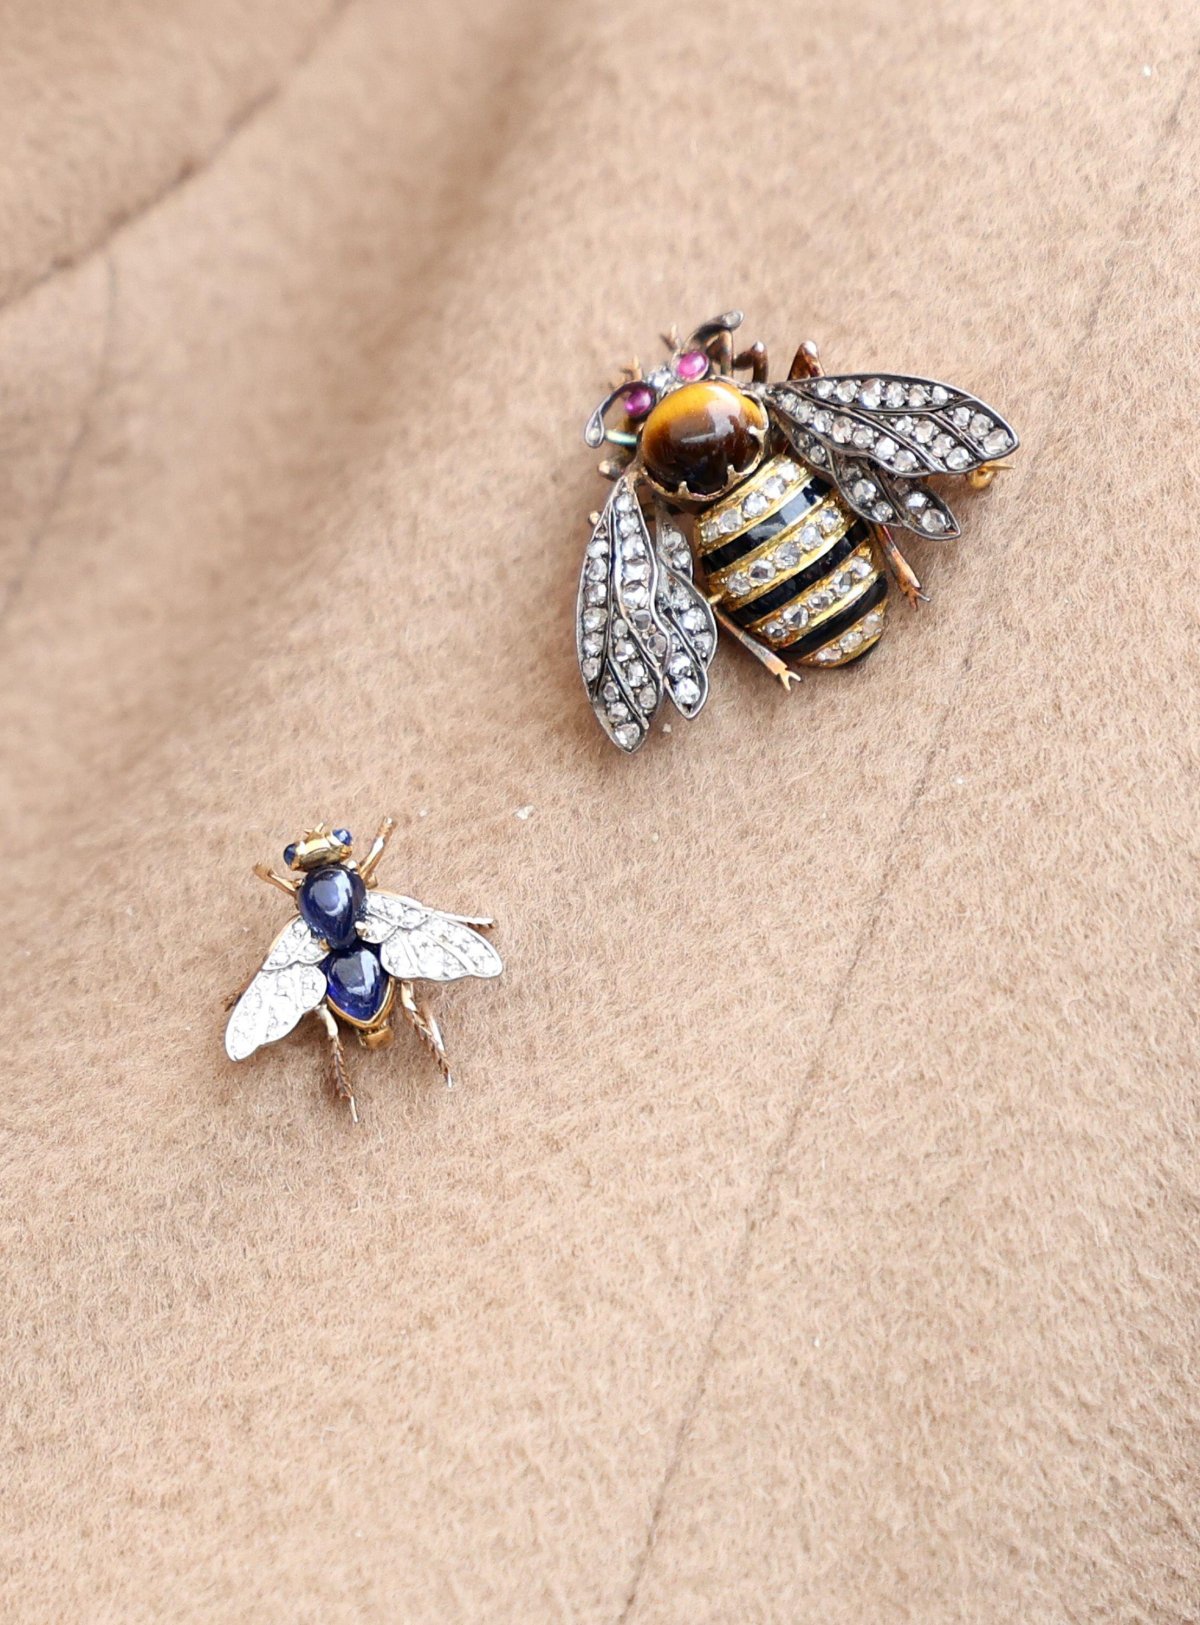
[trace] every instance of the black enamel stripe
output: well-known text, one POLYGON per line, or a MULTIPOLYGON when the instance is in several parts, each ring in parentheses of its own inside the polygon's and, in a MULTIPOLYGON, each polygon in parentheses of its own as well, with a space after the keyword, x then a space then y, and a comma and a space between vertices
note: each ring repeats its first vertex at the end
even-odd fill
POLYGON ((785 502, 779 510, 765 518, 741 535, 703 555, 703 568, 710 575, 733 564, 803 518, 830 491, 827 483, 814 477, 801 491, 785 502))
POLYGON ((765 616, 784 607, 798 596, 834 570, 859 546, 867 539, 867 527, 863 521, 857 519, 843 537, 804 569, 749 603, 738 608, 726 611, 737 624, 748 627, 765 616))
POLYGON ((801 657, 811 653, 825 644, 834 640, 856 623, 887 596, 887 580, 881 575, 865 593, 845 610, 829 619, 803 637, 788 645, 784 652, 789 659, 801 657))

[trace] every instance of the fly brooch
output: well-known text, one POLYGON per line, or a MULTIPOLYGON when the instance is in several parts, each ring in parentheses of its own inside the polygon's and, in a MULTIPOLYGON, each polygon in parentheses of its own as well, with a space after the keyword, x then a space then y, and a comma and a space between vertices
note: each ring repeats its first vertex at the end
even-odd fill
POLYGON ((360 864, 353 861, 351 832, 319 825, 283 851, 287 876, 258 864, 254 873, 288 894, 299 912, 276 937, 260 970, 234 1003, 226 1032, 226 1051, 233 1061, 243 1060, 261 1046, 287 1036, 310 1011, 319 1019, 328 1042, 330 1074, 336 1095, 348 1103, 353 1121, 359 1121, 338 1022, 346 1024, 370 1050, 392 1041, 391 1018, 397 1006, 432 1055, 449 1086, 452 1080, 440 1026, 416 993, 415 982, 449 983, 466 977, 495 978, 503 969, 499 954, 479 933, 494 922, 435 911, 408 897, 376 889, 375 872, 396 823, 387 818, 360 864))
POLYGON ((975 488, 985 488, 1019 440, 997 411, 960 388, 915 376, 874 373, 823 376, 814 344, 801 345, 786 381, 770 383, 766 348, 760 341, 735 355, 732 335, 743 319, 735 310, 703 324, 685 342, 669 336, 670 361, 643 377, 635 366, 594 412, 584 432, 588 446, 613 448, 600 470, 614 485, 603 511, 593 515, 577 601, 577 651, 586 691, 603 730, 628 754, 642 746, 665 696, 685 719, 695 718, 708 698, 708 672, 721 626, 788 688, 802 670, 847 666, 873 650, 886 627, 889 575, 910 603, 923 599, 920 582, 895 541, 894 528, 944 540, 960 535, 948 505, 923 482, 928 475, 965 475, 975 488))

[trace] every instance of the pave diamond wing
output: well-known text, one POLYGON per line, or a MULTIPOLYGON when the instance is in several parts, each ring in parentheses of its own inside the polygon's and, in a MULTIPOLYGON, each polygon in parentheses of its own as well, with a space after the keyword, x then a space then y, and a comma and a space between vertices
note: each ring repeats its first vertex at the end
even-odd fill
POLYGON ((873 522, 899 524, 920 534, 950 537, 959 534, 951 509, 918 482, 928 474, 962 474, 1015 450, 1019 442, 1010 425, 993 408, 962 389, 920 377, 885 374, 850 374, 789 381, 769 386, 762 394, 780 427, 805 460, 830 470, 841 492, 856 513, 873 522))
MULTIPOLYGON (((672 523, 657 546, 651 536, 631 478, 619 478, 597 522, 586 550, 577 604, 577 649, 583 682, 600 725, 617 746, 630 754, 643 744, 665 693, 687 719, 696 716, 708 694, 707 667, 715 651, 716 629, 711 610, 691 580, 691 557, 681 533, 672 523)), ((655 529, 670 516, 660 507, 655 529)))
POLYGON ((430 909, 411 898, 377 890, 368 892, 357 923, 359 937, 378 946, 383 967, 397 979, 449 982, 467 977, 491 978, 500 975, 503 967, 499 953, 464 918, 430 909))
POLYGON ((261 968, 234 1006, 226 1031, 226 1051, 233 1061, 245 1059, 262 1045, 276 1041, 292 1031, 301 1018, 320 1004, 328 986, 320 964, 329 950, 301 918, 296 917, 277 936, 261 968))

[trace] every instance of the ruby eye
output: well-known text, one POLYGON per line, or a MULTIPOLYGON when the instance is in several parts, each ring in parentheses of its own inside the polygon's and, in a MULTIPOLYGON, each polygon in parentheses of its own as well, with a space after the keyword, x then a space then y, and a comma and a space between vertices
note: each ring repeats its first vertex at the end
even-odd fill
POLYGON ((655 394, 646 384, 639 384, 630 389, 624 399, 624 407, 629 418, 642 419, 649 413, 655 402, 655 394))
POLYGON ((709 370, 709 358, 703 351, 688 351, 678 356, 674 363, 675 374, 682 380, 690 382, 703 378, 709 370))

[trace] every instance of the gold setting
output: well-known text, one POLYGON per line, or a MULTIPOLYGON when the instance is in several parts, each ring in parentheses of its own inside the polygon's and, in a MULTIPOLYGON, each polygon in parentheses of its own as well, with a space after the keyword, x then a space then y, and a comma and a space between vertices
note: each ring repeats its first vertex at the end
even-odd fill
POLYGON ((854 521, 831 495, 806 511, 787 529, 778 533, 752 552, 710 577, 709 584, 721 594, 724 602, 737 608, 750 604, 811 566, 843 538, 854 521), (799 557, 795 562, 780 569, 767 581, 754 584, 751 590, 740 594, 730 593, 728 584, 731 578, 741 572, 747 572, 757 560, 770 557, 811 523, 820 531, 817 544, 799 557), (838 519, 837 527, 826 531, 821 529, 821 517, 829 512, 838 519))
MULTIPOLYGON (((773 637, 766 633, 766 625, 775 618, 785 619, 784 609, 772 611, 750 627, 752 635, 763 638, 772 648, 786 648, 799 639, 817 630, 830 619, 848 609, 880 579, 870 542, 866 542, 830 569, 830 576, 836 576, 848 568, 855 560, 863 560, 871 566, 871 573, 856 579, 854 587, 848 592, 835 598, 832 604, 811 616, 802 626, 798 626, 785 637, 773 637)), ((810 592, 834 591, 828 576, 812 585, 810 592)), ((803 603, 803 598, 793 602, 803 603)))
POLYGON ((833 644, 839 644, 854 628, 849 628, 839 636, 799 659, 798 664, 803 667, 823 670, 836 669, 858 659, 870 649, 881 637, 886 627, 888 599, 884 598, 870 613, 879 617, 873 629, 865 632, 861 641, 852 648, 840 653, 836 660, 823 660, 818 657, 833 644))
POLYGON ((708 510, 697 526, 697 543, 701 556, 733 541, 773 515, 803 488, 811 474, 795 455, 785 453, 774 456, 759 466, 737 490, 735 499, 726 501, 708 510), (762 512, 740 522, 737 529, 723 533, 718 529, 724 513, 735 511, 740 515, 745 498, 756 490, 763 495, 768 505, 762 512), (785 490, 778 498, 769 498, 761 487, 787 463, 798 470, 798 477, 785 481, 785 490))

